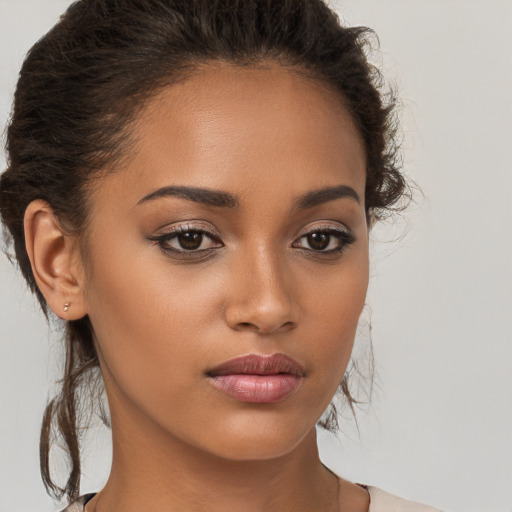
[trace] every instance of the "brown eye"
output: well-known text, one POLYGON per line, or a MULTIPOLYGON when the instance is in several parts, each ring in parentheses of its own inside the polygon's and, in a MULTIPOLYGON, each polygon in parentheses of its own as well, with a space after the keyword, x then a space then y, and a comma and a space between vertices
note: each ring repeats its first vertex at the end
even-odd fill
POLYGON ((311 249, 317 250, 321 251, 326 249, 329 245, 331 240, 331 235, 327 233, 323 232, 315 232, 307 235, 307 242, 311 249))
POLYGON ((179 226, 169 232, 159 236, 149 237, 149 240, 160 247, 164 252, 172 253, 176 256, 182 255, 183 256, 187 255, 192 256, 196 254, 205 254, 211 250, 223 247, 223 243, 215 233, 208 231, 204 229, 179 226))
POLYGON ((331 253, 340 252, 346 247, 355 241, 354 235, 345 229, 330 227, 326 227, 310 231, 304 234, 293 243, 293 247, 299 248, 318 253, 331 253))
POLYGON ((180 248, 187 250, 196 250, 200 248, 203 241, 203 233, 195 231, 187 231, 189 232, 184 232, 178 235, 176 239, 179 244, 180 248))

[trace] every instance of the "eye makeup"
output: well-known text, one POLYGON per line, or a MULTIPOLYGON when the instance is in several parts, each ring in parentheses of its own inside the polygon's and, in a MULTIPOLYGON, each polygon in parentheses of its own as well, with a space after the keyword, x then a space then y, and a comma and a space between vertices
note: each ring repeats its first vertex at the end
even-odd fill
POLYGON ((340 227, 336 227, 332 225, 321 225, 315 226, 299 237, 291 246, 317 253, 326 254, 341 253, 347 247, 356 241, 355 236, 349 231, 340 227), (301 245, 302 241, 306 243, 309 247, 301 245))
POLYGON ((217 233, 213 230, 203 224, 194 224, 189 223, 173 226, 160 235, 146 237, 153 245, 157 245, 164 253, 177 258, 197 258, 201 259, 211 254, 213 250, 218 249, 224 246, 217 233))
MULTIPOLYGON (((207 257, 217 250, 223 248, 224 244, 218 232, 204 223, 187 222, 173 226, 167 229, 163 233, 147 237, 151 244, 158 246, 163 253, 172 257, 182 259, 194 259, 201 260, 207 257)), ((292 248, 308 253, 308 255, 320 258, 339 255, 350 245, 356 241, 356 237, 346 228, 327 223, 312 226, 293 240, 291 244, 292 248)))

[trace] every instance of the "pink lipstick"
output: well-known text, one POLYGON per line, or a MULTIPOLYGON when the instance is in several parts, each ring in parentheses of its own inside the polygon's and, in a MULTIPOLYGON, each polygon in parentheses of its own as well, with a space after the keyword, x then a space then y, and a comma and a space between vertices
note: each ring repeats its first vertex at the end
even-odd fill
POLYGON ((274 354, 269 356, 252 354, 229 360, 207 372, 213 386, 222 392, 242 402, 263 403, 274 403, 284 399, 296 391, 301 384, 305 375, 304 369, 293 359, 283 354, 274 354))

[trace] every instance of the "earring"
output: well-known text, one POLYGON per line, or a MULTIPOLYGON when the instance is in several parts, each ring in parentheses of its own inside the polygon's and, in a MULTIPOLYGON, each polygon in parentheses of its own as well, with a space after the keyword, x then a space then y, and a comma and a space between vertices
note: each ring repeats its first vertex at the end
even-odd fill
POLYGON ((69 303, 65 303, 64 306, 64 312, 68 312, 69 309, 71 305, 71 303, 67 302, 69 303))

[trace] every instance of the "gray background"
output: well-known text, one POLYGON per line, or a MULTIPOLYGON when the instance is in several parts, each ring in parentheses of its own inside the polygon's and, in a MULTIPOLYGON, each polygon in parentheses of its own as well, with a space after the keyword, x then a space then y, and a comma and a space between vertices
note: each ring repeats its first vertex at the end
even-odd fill
MULTIPOLYGON (((503 0, 353 0, 335 3, 346 21, 375 28, 381 39, 380 61, 388 78, 397 83, 403 101, 404 149, 406 168, 425 193, 400 221, 380 227, 374 233, 371 282, 365 319, 371 310, 376 373, 372 406, 359 413, 359 434, 351 418, 342 418, 339 441, 330 434, 320 433, 321 456, 338 474, 455 512, 512 512, 512 80, 512 1, 503 0)), ((44 493, 38 471, 38 430, 45 402, 59 374, 60 355, 57 331, 48 329, 32 297, 5 258, 0 260, 0 512, 52 511, 57 507, 44 493)), ((0 0, 0 121, 6 122, 18 70, 25 52, 57 19, 69 0, 0 0)), ((89 436, 83 491, 97 490, 104 480, 109 464, 108 433, 95 431, 89 436)), ((363 352, 369 336, 364 326, 358 343, 363 352)))

